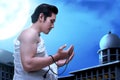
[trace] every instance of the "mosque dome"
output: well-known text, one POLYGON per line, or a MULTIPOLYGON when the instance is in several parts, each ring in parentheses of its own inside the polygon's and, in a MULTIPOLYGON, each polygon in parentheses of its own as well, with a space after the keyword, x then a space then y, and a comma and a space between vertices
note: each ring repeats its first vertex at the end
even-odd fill
POLYGON ((116 48, 120 47, 120 38, 116 35, 110 32, 109 33, 103 36, 100 41, 100 50, 106 49, 109 48, 116 48))

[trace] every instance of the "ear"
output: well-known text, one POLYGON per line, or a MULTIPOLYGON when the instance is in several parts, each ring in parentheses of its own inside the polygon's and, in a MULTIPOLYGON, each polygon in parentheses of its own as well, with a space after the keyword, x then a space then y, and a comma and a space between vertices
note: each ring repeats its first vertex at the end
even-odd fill
POLYGON ((44 21, 44 15, 45 14, 41 13, 39 15, 39 20, 40 22, 44 21))

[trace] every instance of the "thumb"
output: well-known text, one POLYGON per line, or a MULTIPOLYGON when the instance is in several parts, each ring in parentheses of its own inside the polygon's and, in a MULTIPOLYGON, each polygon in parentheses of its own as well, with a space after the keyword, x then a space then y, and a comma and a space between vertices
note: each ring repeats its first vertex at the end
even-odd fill
POLYGON ((63 50, 66 46, 66 44, 65 44, 58 49, 63 50))

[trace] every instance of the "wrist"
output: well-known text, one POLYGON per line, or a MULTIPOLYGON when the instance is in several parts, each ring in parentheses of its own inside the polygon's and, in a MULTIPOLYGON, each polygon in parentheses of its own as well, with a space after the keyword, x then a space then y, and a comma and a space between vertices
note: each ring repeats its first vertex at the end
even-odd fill
POLYGON ((53 62, 54 63, 58 66, 57 62, 56 61, 52 55, 49 55, 51 58, 53 62))
POLYGON ((54 56, 53 54, 53 57, 56 63, 59 59, 59 57, 56 53, 54 56))

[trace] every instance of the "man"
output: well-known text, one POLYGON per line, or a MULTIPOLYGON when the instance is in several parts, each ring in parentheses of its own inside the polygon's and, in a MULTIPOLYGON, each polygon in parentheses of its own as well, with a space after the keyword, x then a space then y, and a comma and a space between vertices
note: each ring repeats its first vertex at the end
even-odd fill
POLYGON ((53 27, 54 29, 54 23, 56 19, 56 14, 57 16, 58 11, 57 7, 49 4, 40 4, 35 10, 31 17, 32 18, 32 22, 33 24, 27 29, 21 32, 21 34, 20 34, 15 42, 15 52, 13 56, 14 56, 14 66, 15 64, 14 75, 13 80, 57 80, 57 75, 54 73, 57 73, 57 67, 62 66, 65 64, 67 64, 72 58, 74 54, 74 47, 72 45, 66 50, 63 49, 67 46, 65 45, 61 46, 55 54, 50 56, 46 53, 46 51, 43 39, 41 38, 40 33, 42 32, 46 34, 48 34, 53 27))

